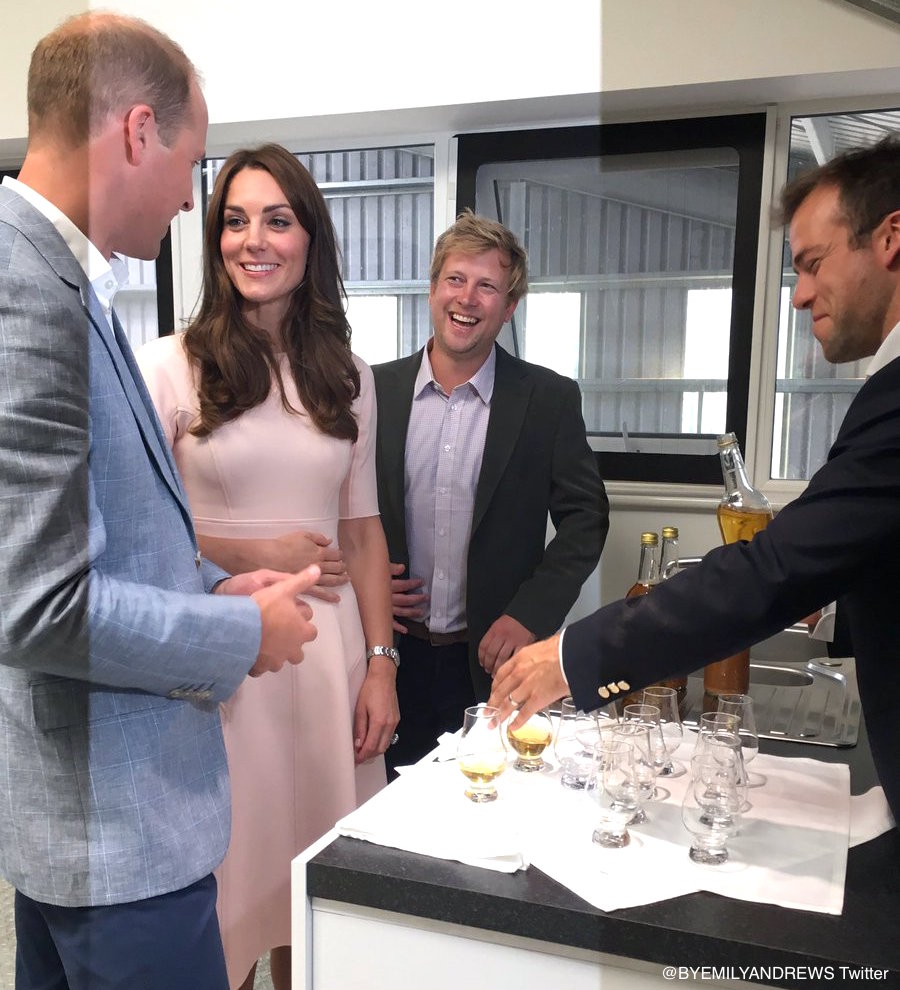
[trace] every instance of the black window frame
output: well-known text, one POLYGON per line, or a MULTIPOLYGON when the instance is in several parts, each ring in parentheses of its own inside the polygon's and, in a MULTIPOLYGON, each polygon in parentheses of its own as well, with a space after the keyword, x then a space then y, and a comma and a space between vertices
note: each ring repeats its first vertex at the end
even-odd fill
MULTIPOLYGON (((479 166, 497 163, 697 150, 727 147, 737 152, 739 167, 732 288, 732 301, 725 430, 734 432, 745 449, 749 410, 750 372, 766 124, 765 112, 654 121, 492 132, 457 134, 457 213, 466 207, 475 208, 476 174, 479 166)), ((603 478, 612 481, 722 484, 718 454, 704 455, 595 451, 603 478)))

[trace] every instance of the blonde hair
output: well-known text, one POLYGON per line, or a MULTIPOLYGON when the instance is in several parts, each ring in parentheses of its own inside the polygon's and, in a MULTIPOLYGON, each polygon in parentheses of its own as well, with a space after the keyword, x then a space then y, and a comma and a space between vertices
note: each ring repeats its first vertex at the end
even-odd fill
POLYGON ((32 54, 28 77, 27 98, 30 137, 54 136, 77 148, 85 143, 118 111, 143 103, 153 108, 161 141, 169 146, 189 114, 192 82, 197 80, 197 72, 181 48, 169 38, 142 20, 109 13, 90 12, 72 16, 39 42, 32 54))
POLYGON ((454 252, 472 256, 496 249, 508 259, 503 266, 509 270, 508 298, 515 303, 527 293, 527 254, 514 233, 500 223, 466 209, 458 215, 456 222, 440 235, 435 246, 430 269, 431 285, 435 285, 447 256, 454 252))

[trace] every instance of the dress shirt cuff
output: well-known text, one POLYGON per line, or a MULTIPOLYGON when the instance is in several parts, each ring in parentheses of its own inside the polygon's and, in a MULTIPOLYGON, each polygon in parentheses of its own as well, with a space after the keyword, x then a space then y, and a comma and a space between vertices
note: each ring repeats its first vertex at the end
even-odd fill
POLYGON ((558 652, 560 671, 564 680, 569 683, 566 674, 563 662, 563 642, 566 630, 564 627, 560 633, 558 645, 558 652))

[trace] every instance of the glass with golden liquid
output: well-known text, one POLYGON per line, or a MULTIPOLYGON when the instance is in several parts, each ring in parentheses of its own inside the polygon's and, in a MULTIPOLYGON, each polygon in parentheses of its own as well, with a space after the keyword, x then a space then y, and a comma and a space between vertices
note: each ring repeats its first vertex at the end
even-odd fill
POLYGON ((457 765, 469 784, 464 794, 475 803, 493 802, 499 796, 493 783, 506 767, 507 754, 499 722, 494 722, 499 709, 483 705, 470 707, 465 710, 464 721, 457 747, 457 765))
POLYGON ((542 758, 543 751, 551 744, 553 733, 553 724, 547 711, 540 711, 531 716, 524 725, 514 731, 507 728, 507 739, 511 747, 517 753, 517 758, 513 765, 514 769, 525 772, 533 772, 548 768, 548 764, 542 758))

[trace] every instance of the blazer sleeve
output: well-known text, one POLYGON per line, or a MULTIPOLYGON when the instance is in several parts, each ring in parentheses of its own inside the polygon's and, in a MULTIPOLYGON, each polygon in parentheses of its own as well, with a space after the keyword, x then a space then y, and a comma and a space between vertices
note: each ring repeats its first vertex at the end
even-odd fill
POLYGON ((559 628, 577 598, 582 586, 598 563, 609 528, 609 504, 594 454, 587 441, 586 430, 581 410, 581 394, 576 382, 560 378, 559 410, 553 447, 548 508, 556 532, 545 549, 541 562, 530 577, 521 584, 516 594, 504 611, 538 635, 548 635, 559 628))
MULTIPOLYGON (((685 570, 643 597, 614 602, 567 628, 563 642, 563 667, 578 707, 596 708, 600 702, 595 690, 601 684, 624 678, 636 689, 675 673, 687 673, 767 638, 829 601, 847 594, 864 597, 866 588, 896 586, 896 561, 900 543, 900 358, 865 384, 850 408, 826 464, 812 478, 805 492, 781 511, 769 526, 752 540, 715 548, 697 567, 685 570)), ((892 617, 871 615, 871 622, 893 623, 892 617)))
MULTIPOLYGON (((6 272, 0 276, 0 365, 4 379, 0 403, 0 662, 12 667, 162 695, 199 689, 213 702, 229 696, 248 671, 257 654, 261 631, 259 612, 253 600, 205 594, 194 565, 192 538, 168 490, 153 488, 155 504, 143 504, 132 481, 149 489, 154 474, 143 444, 136 443, 131 464, 109 456, 109 447, 96 439, 93 402, 117 396, 122 386, 110 379, 106 396, 91 396, 91 342, 96 332, 80 304, 77 291, 57 278, 6 272), (128 540, 112 546, 95 485, 95 473, 122 497, 108 503, 119 517, 119 533, 127 526, 150 548, 141 560, 128 540)), ((112 429, 124 429, 130 412, 122 393, 121 425, 111 416, 112 429)))

